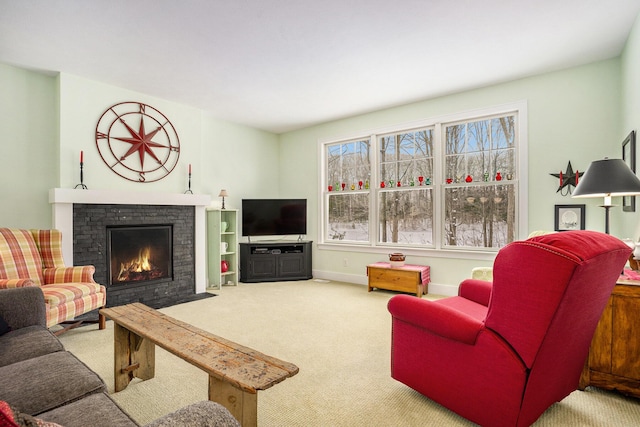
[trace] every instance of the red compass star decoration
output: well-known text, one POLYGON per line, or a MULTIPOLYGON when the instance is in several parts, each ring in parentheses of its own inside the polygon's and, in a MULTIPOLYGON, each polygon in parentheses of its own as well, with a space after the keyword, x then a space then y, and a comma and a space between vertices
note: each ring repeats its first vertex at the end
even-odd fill
POLYGON ((145 154, 148 154, 155 159, 158 164, 163 164, 151 148, 168 148, 164 145, 152 142, 152 138, 162 129, 162 126, 158 126, 155 130, 148 134, 145 133, 144 118, 141 115, 140 120, 139 131, 137 132, 130 127, 120 116, 119 119, 131 135, 131 138, 114 137, 114 139, 129 143, 131 146, 129 150, 119 159, 123 162, 128 156, 137 151, 139 155, 140 163, 141 167, 144 169, 145 154))
POLYGON ((156 109, 146 104, 135 102, 123 102, 109 107, 99 119, 96 129, 96 144, 103 160, 111 170, 122 177, 132 181, 141 182, 151 182, 160 180, 169 174, 176 166, 180 151, 179 139, 176 131, 169 119, 156 109), (145 162, 147 156, 154 160, 150 162, 145 162), (154 129, 148 134, 146 128, 154 129), (133 128, 138 123, 138 131, 133 128))
POLYGON ((563 195, 567 195, 572 193, 571 186, 577 186, 579 179, 579 171, 574 172, 570 161, 569 161, 565 172, 560 171, 559 173, 552 173, 549 175, 556 177, 559 181, 559 186, 556 192, 559 192, 563 195))

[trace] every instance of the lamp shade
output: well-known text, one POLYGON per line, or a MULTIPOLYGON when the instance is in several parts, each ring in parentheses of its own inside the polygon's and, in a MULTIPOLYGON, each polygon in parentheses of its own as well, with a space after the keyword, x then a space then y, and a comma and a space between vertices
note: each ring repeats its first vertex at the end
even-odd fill
POLYGON ((228 194, 226 189, 222 189, 219 194, 218 197, 228 197, 228 194))
POLYGON ((626 163, 621 159, 610 159, 606 158, 602 160, 593 161, 571 195, 578 198, 593 197, 629 196, 640 194, 640 179, 634 174, 626 163))

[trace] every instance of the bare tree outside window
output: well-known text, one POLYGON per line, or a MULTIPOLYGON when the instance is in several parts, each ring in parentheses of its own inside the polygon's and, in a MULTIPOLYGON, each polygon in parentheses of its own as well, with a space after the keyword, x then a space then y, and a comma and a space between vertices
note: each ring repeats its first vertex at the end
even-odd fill
POLYGON ((433 129, 430 128, 382 136, 378 139, 380 150, 379 162, 381 182, 385 182, 385 190, 380 190, 378 194, 379 225, 378 230, 378 243, 404 244, 422 246, 433 246, 433 193, 431 183, 433 179, 433 129))
POLYGON ((443 226, 444 246, 499 248, 514 240, 515 236, 515 174, 515 116, 509 115, 502 117, 467 122, 446 127, 446 153, 445 180, 443 196, 445 215, 443 226))
POLYGON ((370 140, 358 140, 331 144, 326 147, 327 164, 326 171, 327 216, 325 240, 342 241, 369 242, 369 218, 370 182, 371 178, 370 167, 370 140))
POLYGON ((419 127, 375 134, 373 131, 369 137, 323 144, 325 161, 323 175, 324 242, 345 243, 442 249, 498 249, 515 240, 517 235, 519 187, 518 154, 518 135, 523 124, 518 124, 518 115, 521 107, 517 106, 509 113, 470 117, 466 120, 432 123, 419 127))

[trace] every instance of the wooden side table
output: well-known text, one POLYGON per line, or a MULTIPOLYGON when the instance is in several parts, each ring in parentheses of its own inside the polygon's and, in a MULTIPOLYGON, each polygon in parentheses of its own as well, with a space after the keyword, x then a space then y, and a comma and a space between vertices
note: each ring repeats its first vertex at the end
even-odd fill
POLYGON ((588 358, 580 380, 579 388, 584 389, 589 385, 610 390, 616 390, 626 395, 640 397, 640 280, 619 280, 616 284, 598 325, 592 341, 588 358))
POLYGON ((430 266, 406 264, 401 267, 392 267, 390 263, 386 262, 378 262, 367 266, 368 284, 368 291, 371 292, 373 288, 404 292, 415 293, 417 297, 422 297, 422 295, 428 293, 428 284, 430 280, 430 266))

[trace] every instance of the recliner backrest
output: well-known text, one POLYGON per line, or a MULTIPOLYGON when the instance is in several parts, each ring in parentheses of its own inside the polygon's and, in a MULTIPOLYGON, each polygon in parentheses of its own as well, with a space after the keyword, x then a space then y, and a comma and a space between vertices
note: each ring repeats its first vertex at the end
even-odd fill
POLYGON ((617 238, 591 231, 576 231, 550 234, 512 243, 500 251, 494 263, 493 288, 485 325, 503 337, 514 348, 528 368, 532 367, 543 342, 551 342, 558 337, 548 336, 550 331, 570 345, 572 341, 573 328, 592 329, 586 331, 589 337, 580 337, 579 351, 583 351, 585 339, 587 348, 603 309, 628 256, 630 249, 617 238))

